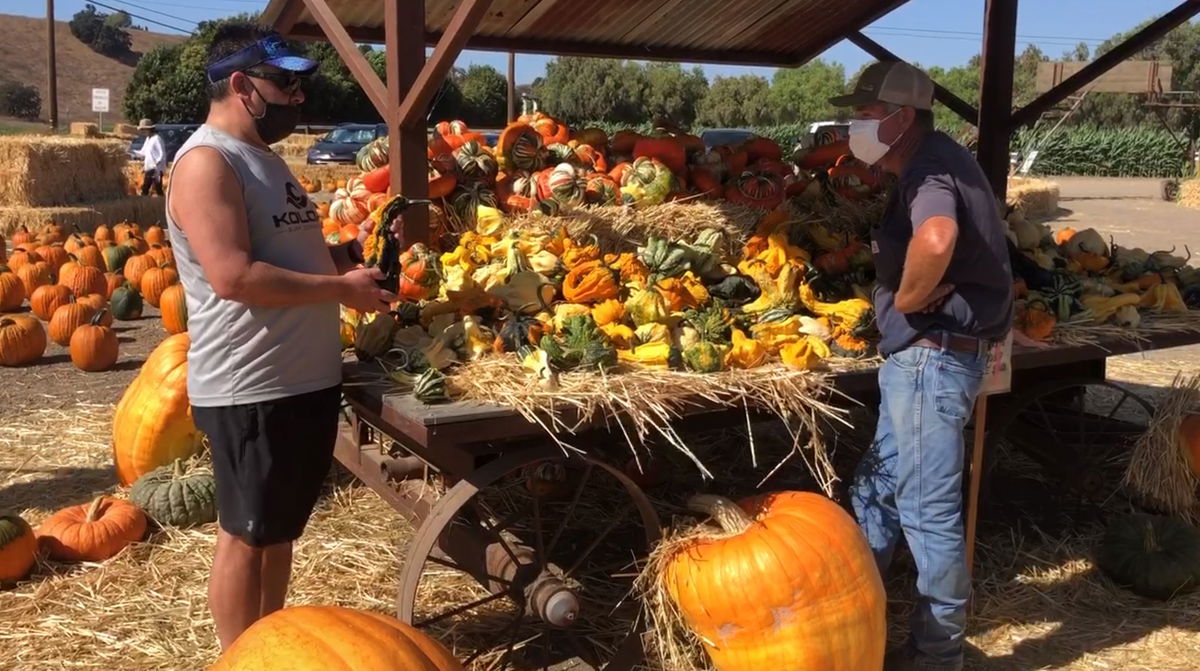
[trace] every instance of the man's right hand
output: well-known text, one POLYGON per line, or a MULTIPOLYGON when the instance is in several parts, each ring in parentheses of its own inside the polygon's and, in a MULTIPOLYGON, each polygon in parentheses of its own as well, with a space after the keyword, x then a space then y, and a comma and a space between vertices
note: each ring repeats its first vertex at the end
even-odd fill
POLYGON ((382 289, 378 286, 377 281, 384 279, 384 275, 380 269, 376 267, 354 269, 341 276, 343 292, 340 302, 349 308, 362 312, 382 312, 390 309, 390 304, 396 301, 397 297, 392 293, 382 289))

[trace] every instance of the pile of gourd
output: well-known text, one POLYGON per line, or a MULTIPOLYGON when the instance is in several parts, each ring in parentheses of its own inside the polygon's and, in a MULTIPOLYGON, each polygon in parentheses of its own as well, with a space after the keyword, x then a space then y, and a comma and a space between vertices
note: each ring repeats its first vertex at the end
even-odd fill
POLYGON ((1008 216, 1011 239, 1023 255, 1016 268, 1016 327, 1033 340, 1048 340, 1059 324, 1108 325, 1133 328, 1140 324, 1144 314, 1185 313, 1190 309, 1200 311, 1200 269, 1188 265, 1191 255, 1177 256, 1174 249, 1150 253, 1138 248, 1123 248, 1108 242, 1094 229, 1074 230, 1068 227, 1051 234, 1049 227, 1028 222, 1017 212, 1008 216))
MULTIPOLYGON (((755 137, 740 144, 707 149, 698 137, 672 128, 659 128, 647 136, 626 129, 610 137, 600 128, 573 130, 555 118, 538 112, 521 117, 504 129, 494 147, 460 121, 437 123, 427 149, 429 196, 438 202, 434 209, 435 230, 449 222, 471 225, 478 207, 489 206, 510 215, 538 211, 556 213, 584 205, 646 207, 677 199, 720 199, 772 210, 790 196, 828 193, 856 200, 878 193, 881 182, 879 172, 851 158, 847 143, 830 137, 792 162, 784 160, 781 147, 769 138, 755 137)), ((324 233, 332 244, 352 238, 370 214, 384 204, 391 179, 386 136, 367 145, 359 152, 357 163, 363 173, 337 190, 327 210, 322 211, 324 233)))
MULTIPOLYGON (((651 235, 643 246, 627 249, 604 248, 595 236, 575 240, 563 228, 554 235, 514 229, 497 208, 477 206, 475 228, 459 237, 455 246, 440 254, 419 243, 399 255, 397 292, 401 299, 390 314, 361 315, 343 307, 343 343, 363 359, 384 358, 395 363, 395 379, 412 384, 419 399, 435 400, 445 396, 443 372, 457 363, 503 354, 518 356, 532 373, 548 384, 555 384, 559 373, 576 370, 611 370, 621 365, 711 373, 729 369, 750 369, 778 362, 792 369, 810 369, 832 356, 869 356, 874 315, 868 297, 871 274, 870 252, 861 244, 849 245, 819 225, 794 225, 783 209, 765 213, 737 258, 722 258, 722 231, 703 229, 690 240, 673 241, 651 235)), ((377 262, 385 241, 374 234, 365 245, 368 264, 377 262)), ((386 229, 381 220, 373 223, 376 232, 386 229)))

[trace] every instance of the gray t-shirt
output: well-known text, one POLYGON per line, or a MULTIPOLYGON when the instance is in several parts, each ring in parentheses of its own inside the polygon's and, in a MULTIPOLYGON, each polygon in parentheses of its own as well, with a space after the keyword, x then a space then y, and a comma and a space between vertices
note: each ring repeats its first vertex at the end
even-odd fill
MULTIPOLYGON (((287 307, 268 307, 249 305, 220 298, 213 290, 184 233, 171 218, 168 207, 167 218, 169 234, 186 299, 191 344, 188 355, 188 391, 191 404, 200 407, 227 406, 261 402, 315 391, 336 385, 342 380, 338 307, 335 302, 287 307)), ((252 259, 301 273, 335 275, 336 267, 322 237, 320 220, 312 203, 280 156, 239 140, 211 126, 202 125, 177 152, 176 163, 190 150, 200 146, 214 147, 231 166, 241 184, 246 205, 252 259)))
POLYGON ((881 334, 880 352, 885 355, 901 350, 919 338, 945 332, 987 339, 1002 339, 1011 328, 1013 303, 1012 278, 1004 225, 987 178, 970 152, 942 132, 929 133, 911 158, 892 193, 881 223, 871 230, 877 280, 874 296, 877 324, 881 334), (899 288, 908 246, 916 230, 933 215, 955 218, 959 231, 953 255, 942 282, 954 284, 956 288, 939 310, 929 314, 903 314, 893 309, 894 297, 899 288))

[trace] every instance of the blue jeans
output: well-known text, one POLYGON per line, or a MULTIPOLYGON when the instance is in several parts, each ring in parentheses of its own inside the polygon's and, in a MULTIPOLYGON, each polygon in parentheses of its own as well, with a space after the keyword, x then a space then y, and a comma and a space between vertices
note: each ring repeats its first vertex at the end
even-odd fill
POLYGON ((857 519, 875 556, 881 575, 885 574, 902 533, 917 566, 917 595, 908 648, 922 661, 922 668, 955 671, 962 668, 962 645, 971 586, 966 561, 962 485, 964 462, 964 427, 973 410, 986 363, 986 356, 949 350, 912 346, 887 357, 878 374, 881 396, 879 420, 873 444, 858 467, 850 494, 857 519))

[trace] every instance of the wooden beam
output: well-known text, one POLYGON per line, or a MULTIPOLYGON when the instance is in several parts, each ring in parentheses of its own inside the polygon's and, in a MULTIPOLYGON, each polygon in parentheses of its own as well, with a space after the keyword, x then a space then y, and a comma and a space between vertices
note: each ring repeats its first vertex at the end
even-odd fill
MULTIPOLYGON (((459 6, 433 52, 405 97, 399 109, 400 124, 406 128, 419 124, 424 129, 427 108, 464 46, 472 35, 489 8, 492 0, 463 0, 459 6)), ((423 17, 417 28, 423 34, 424 21, 423 17)))
POLYGON ((986 0, 981 75, 981 95, 979 111, 977 160, 981 165, 996 195, 1003 198, 1007 190, 1010 138, 1013 127, 1012 109, 1017 10, 1018 0, 986 0))
POLYGON ((288 0, 273 23, 273 28, 278 32, 285 35, 290 32, 302 13, 305 6, 303 0, 288 0))
MULTIPOLYGON (((934 82, 934 98, 972 125, 978 124, 978 110, 938 83, 934 82)), ((899 57, 858 30, 846 36, 848 40, 859 47, 873 57, 881 61, 902 61, 899 57)))
MULTIPOLYGON (((425 17, 425 0, 385 0, 385 42, 387 86, 386 93, 387 107, 384 116, 389 128, 390 191, 394 194, 414 198, 425 198, 428 194, 427 140, 425 125, 402 125, 399 112, 402 102, 417 80, 425 63, 424 45, 422 41, 425 17)), ((400 240, 403 249, 415 243, 429 241, 429 210, 426 205, 411 207, 402 214, 403 225, 400 240)))
MULTIPOLYGON (((746 50, 711 50, 675 47, 657 47, 641 45, 619 45, 550 40, 531 40, 486 36, 474 36, 467 41, 466 48, 483 51, 506 52, 513 51, 524 54, 564 55, 603 58, 631 58, 641 60, 730 64, 734 65, 791 67, 800 64, 797 54, 746 50)), ((355 41, 365 43, 381 43, 385 40, 381 29, 367 27, 349 27, 349 33, 355 41)), ((305 23, 298 23, 286 37, 304 40, 325 40, 319 27, 305 23)), ((442 38, 441 33, 426 33, 425 44, 434 45, 442 38)))
POLYGON ((508 55, 507 90, 507 120, 510 124, 515 121, 517 117, 515 70, 515 53, 510 51, 508 55))
MULTIPOLYGON (((386 88, 328 4, 326 0, 303 0, 303 3, 318 23, 325 36, 338 53, 354 77, 383 118, 387 120, 388 114, 386 88)), ((288 8, 284 7, 279 20, 286 18, 288 8)))
POLYGON ((1179 5, 1092 62, 1015 113, 1013 129, 1032 123, 1044 112, 1096 79, 1156 40, 1162 37, 1200 12, 1200 0, 1186 0, 1179 5))

